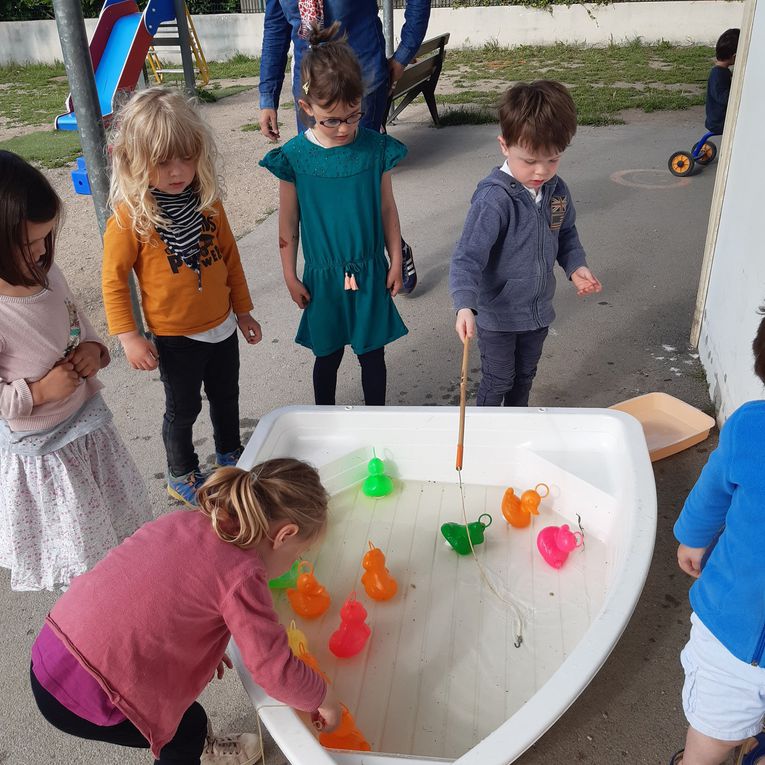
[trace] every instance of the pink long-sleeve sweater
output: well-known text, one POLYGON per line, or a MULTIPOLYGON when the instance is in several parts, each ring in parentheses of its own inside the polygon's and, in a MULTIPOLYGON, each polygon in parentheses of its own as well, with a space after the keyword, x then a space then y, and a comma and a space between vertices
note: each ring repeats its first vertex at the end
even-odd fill
POLYGON ((60 269, 54 264, 48 272, 49 286, 35 295, 20 297, 0 295, 0 418, 5 419, 12 431, 46 430, 62 422, 79 410, 104 385, 94 376, 81 381, 73 393, 63 399, 34 406, 29 383, 41 380, 63 357, 78 328, 81 342, 98 342, 101 346, 101 366, 109 364, 109 353, 85 315, 75 305, 74 298, 60 269))
POLYGON ((74 579, 70 587, 53 608, 46 622, 81 664, 95 678, 110 700, 149 740, 154 757, 173 736, 184 713, 211 679, 232 635, 253 679, 275 698, 300 710, 313 711, 321 704, 327 691, 325 681, 291 653, 285 631, 274 610, 263 564, 255 550, 243 550, 217 538, 209 521, 200 512, 181 510, 146 524, 112 551, 90 571, 74 579))

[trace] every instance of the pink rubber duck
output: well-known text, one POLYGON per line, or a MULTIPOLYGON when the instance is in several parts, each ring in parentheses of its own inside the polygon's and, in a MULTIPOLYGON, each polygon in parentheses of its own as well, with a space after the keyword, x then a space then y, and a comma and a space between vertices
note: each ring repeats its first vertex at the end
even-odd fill
POLYGON ((366 623, 367 612, 363 605, 356 598, 355 593, 352 593, 343 606, 340 613, 341 623, 339 627, 329 638, 329 648, 336 657, 345 658, 352 657, 361 651, 366 643, 371 633, 371 629, 366 623))
POLYGON ((537 537, 537 546, 544 560, 554 568, 559 569, 566 561, 570 552, 583 545, 583 535, 579 532, 572 532, 567 524, 560 526, 549 526, 540 531, 537 537))

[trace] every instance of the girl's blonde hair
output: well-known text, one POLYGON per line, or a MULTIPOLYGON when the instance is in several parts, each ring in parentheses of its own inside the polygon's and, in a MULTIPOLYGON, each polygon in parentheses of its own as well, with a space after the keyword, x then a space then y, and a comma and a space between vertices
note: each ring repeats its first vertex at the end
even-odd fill
POLYGON ((199 511, 210 519, 214 531, 221 540, 245 549, 252 547, 268 536, 270 523, 276 521, 292 522, 298 526, 300 536, 307 540, 314 540, 326 526, 328 495, 320 480, 318 471, 306 463, 292 458, 281 458, 266 461, 247 471, 234 467, 219 469, 208 478, 199 490, 197 496, 199 511))
POLYGON ((210 128, 196 109, 195 101, 184 96, 180 91, 155 87, 134 93, 118 114, 110 138, 112 169, 110 189, 110 204, 121 227, 132 227, 141 240, 148 241, 154 228, 166 227, 170 224, 162 215, 150 190, 152 174, 160 163, 176 158, 196 158, 196 173, 193 185, 200 198, 198 211, 210 213, 221 194, 221 185, 216 172, 217 151, 210 128))

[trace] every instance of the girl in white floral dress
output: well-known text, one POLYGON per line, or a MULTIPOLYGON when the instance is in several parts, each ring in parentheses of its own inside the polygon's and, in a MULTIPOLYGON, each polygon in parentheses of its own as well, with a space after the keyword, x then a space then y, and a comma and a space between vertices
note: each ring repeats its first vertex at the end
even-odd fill
POLYGON ((55 589, 93 566, 104 554, 152 517, 144 484, 112 420, 112 415, 101 396, 97 372, 109 363, 109 354, 85 316, 79 311, 63 275, 53 261, 53 240, 61 209, 60 199, 42 174, 13 153, 0 150, 0 567, 9 568, 13 590, 55 589))

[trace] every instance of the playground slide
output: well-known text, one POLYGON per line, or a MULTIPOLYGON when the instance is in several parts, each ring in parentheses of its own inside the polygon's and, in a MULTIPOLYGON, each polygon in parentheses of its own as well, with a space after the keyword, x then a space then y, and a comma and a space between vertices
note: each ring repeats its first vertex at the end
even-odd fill
MULTIPOLYGON (((119 92, 134 90, 153 38, 160 24, 175 18, 173 0, 149 0, 144 12, 140 12, 134 0, 106 0, 99 17, 98 24, 90 45, 90 51, 101 110, 105 124, 109 122, 117 104, 119 92)), ((67 112, 57 117, 54 122, 56 129, 72 131, 78 129, 74 103, 70 94, 66 101, 67 112)))

